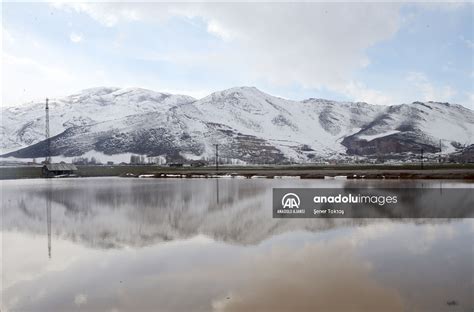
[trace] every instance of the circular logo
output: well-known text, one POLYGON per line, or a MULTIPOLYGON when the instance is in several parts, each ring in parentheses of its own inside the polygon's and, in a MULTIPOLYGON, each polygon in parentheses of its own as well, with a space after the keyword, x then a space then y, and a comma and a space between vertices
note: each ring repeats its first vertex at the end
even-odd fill
POLYGON ((299 196, 294 193, 288 193, 284 195, 281 202, 283 208, 289 208, 291 209, 296 208, 298 209, 300 204, 300 200, 299 196))

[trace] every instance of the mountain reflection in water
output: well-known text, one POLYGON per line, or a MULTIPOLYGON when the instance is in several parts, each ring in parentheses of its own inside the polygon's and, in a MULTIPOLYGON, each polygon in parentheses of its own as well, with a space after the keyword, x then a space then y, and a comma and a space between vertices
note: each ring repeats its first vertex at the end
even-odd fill
POLYGON ((271 207, 272 187, 348 187, 418 185, 441 187, 459 186, 470 187, 461 183, 443 182, 276 180, 200 179, 193 180, 96 178, 92 179, 2 181, 3 236, 2 311, 312 311, 398 311, 411 310, 434 311, 473 311, 473 246, 474 222, 470 219, 414 219, 410 220, 368 219, 273 219, 271 207))

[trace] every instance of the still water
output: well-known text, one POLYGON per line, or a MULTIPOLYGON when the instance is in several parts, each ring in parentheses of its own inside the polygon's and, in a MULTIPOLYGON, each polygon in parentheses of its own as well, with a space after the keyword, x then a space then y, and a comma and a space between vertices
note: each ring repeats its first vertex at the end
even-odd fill
POLYGON ((272 187, 393 187, 407 182, 407 186, 460 187, 473 187, 465 182, 432 181, 428 182, 311 180, 167 179, 84 178, 49 180, 14 180, 1 182, 2 200, 2 311, 275 311, 474 311, 474 219, 272 219, 272 187))

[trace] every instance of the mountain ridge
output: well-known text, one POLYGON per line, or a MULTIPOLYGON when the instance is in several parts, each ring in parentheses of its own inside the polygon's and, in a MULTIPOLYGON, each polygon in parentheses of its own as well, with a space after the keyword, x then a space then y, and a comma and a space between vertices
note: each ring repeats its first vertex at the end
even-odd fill
MULTIPOLYGON (((309 162, 341 156, 412 153, 418 152, 422 146, 426 152, 439 152, 439 146, 446 153, 456 152, 460 147, 472 144, 474 131, 474 111, 457 104, 416 101, 410 104, 382 106, 359 102, 342 102, 312 98, 296 101, 270 95, 254 87, 236 87, 215 92, 201 99, 138 88, 99 87, 84 90, 69 96, 51 101, 51 155, 80 156, 90 151, 98 151, 108 155, 123 153, 135 153, 150 156, 162 156, 169 161, 213 158, 214 144, 220 144, 221 156, 233 162, 258 163, 276 163, 288 161, 309 162)), ((28 106, 2 109, 2 157, 32 158, 45 156, 46 148, 44 137, 44 110, 41 102, 28 106)))

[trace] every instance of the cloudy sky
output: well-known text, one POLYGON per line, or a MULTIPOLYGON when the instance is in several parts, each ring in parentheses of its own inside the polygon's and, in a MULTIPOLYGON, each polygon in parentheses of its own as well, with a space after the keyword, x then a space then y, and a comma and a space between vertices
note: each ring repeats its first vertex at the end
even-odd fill
POLYGON ((448 101, 474 108, 474 4, 470 3, 208 3, 82 3, 4 3, 2 7, 2 106, 16 105, 34 100, 71 94, 85 88, 101 86, 138 87, 202 97, 214 91, 242 85, 253 86, 274 95, 299 100, 309 97, 364 101, 375 104, 396 104, 424 100, 448 101))

